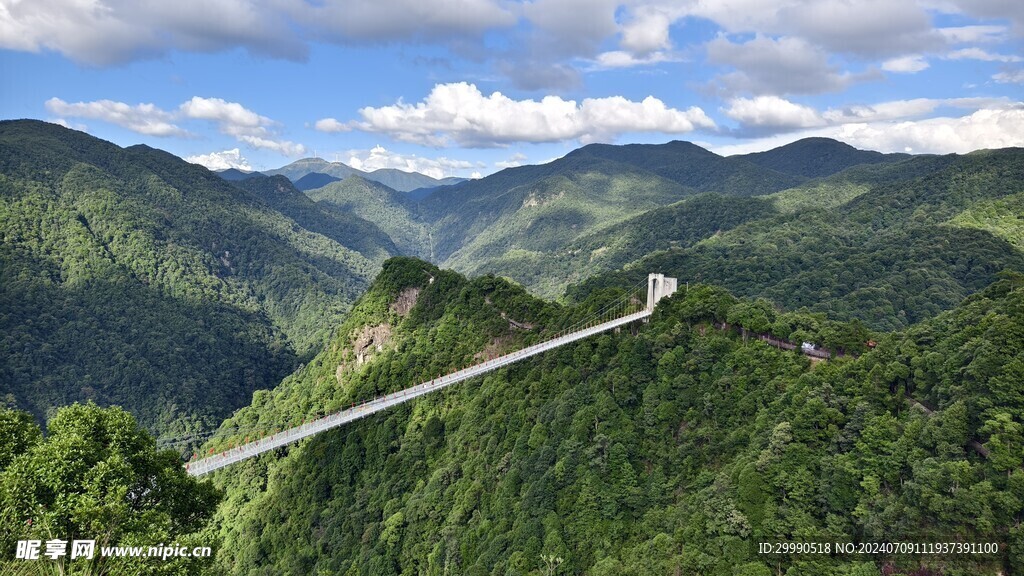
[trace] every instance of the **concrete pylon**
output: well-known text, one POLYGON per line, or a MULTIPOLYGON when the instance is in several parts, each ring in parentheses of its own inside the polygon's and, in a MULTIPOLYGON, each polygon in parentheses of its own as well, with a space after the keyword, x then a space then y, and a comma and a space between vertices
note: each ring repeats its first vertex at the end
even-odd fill
POLYGON ((677 290, 677 279, 665 277, 664 274, 650 273, 648 280, 647 310, 653 310, 658 301, 664 297, 669 296, 677 290))

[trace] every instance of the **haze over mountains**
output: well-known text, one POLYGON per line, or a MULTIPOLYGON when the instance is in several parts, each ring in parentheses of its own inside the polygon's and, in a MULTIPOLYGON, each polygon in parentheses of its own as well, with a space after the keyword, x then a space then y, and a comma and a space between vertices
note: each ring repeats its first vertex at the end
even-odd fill
POLYGON ((341 162, 332 162, 319 158, 304 158, 277 169, 261 172, 266 175, 284 175, 294 182, 298 182, 302 178, 311 174, 324 175, 340 179, 353 175, 381 183, 393 189, 403 192, 407 192, 422 188, 430 188, 462 182, 463 178, 452 177, 444 178, 439 180, 423 174, 390 168, 379 169, 368 172, 356 169, 341 162))

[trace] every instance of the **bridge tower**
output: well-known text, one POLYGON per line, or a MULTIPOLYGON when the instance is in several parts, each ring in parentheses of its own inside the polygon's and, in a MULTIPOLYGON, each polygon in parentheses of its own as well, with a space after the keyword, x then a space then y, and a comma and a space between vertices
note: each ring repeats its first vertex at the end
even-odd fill
POLYGON ((673 294, 677 289, 677 278, 665 278, 664 274, 654 273, 650 273, 648 280, 647 310, 652 311, 657 303, 662 298, 673 294))

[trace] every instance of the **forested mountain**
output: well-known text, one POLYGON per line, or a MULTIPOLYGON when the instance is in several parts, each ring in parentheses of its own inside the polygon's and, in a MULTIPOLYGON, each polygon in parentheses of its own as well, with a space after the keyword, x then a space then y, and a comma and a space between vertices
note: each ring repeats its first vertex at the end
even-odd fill
POLYGON ((351 175, 366 175, 363 172, 340 162, 332 162, 319 158, 303 158, 277 169, 263 171, 267 175, 283 175, 293 182, 297 181, 308 174, 312 173, 325 174, 336 178, 343 179, 351 175))
POLYGON ((420 215, 431 224, 436 259, 459 269, 470 269, 473 264, 519 249, 534 250, 551 250, 565 245, 586 232, 602 228, 655 207, 671 204, 693 193, 691 189, 631 165, 585 156, 561 158, 548 164, 507 169, 483 179, 461 183, 427 197, 419 205, 420 215))
POLYGON ((310 190, 322 187, 333 182, 341 181, 341 178, 316 172, 312 172, 294 181, 294 186, 299 190, 304 192, 310 190))
MULTIPOLYGON (((218 514, 224 539, 217 563, 227 574, 284 573, 394 574, 563 574, 623 575, 772 574, 861 575, 924 569, 951 576, 1024 570, 1024 535, 1018 527, 1024 510, 1019 382, 1024 373, 1018 352, 1024 348, 1024 276, 1009 273, 953 310, 902 332, 879 336, 877 349, 814 366, 806 358, 717 327, 720 323, 863 351, 867 335, 858 323, 830 322, 823 314, 781 313, 764 301, 738 300, 718 287, 687 285, 659 306, 649 324, 594 337, 329 432, 287 450, 241 463, 214 476, 228 495, 218 514), (758 554, 758 542, 998 542, 1000 552, 989 554, 908 555, 758 554)), ((412 259, 391 259, 327 348, 312 362, 226 422, 211 448, 420 381, 484 355, 519 346, 618 296, 617 290, 595 291, 579 308, 561 308, 535 299, 503 280, 487 277, 469 280, 412 259)))
POLYGON ((617 270, 653 252, 687 247, 749 221, 769 217, 778 213, 776 203, 766 198, 734 197, 708 193, 689 197, 677 203, 647 211, 608 227, 582 235, 563 246, 548 250, 515 249, 489 259, 463 266, 473 274, 494 274, 511 278, 527 287, 534 293, 547 298, 559 298, 567 288, 603 272, 617 270))
POLYGON ((1024 186, 1024 149, 1005 149, 948 157, 941 161, 923 156, 892 166, 891 170, 925 175, 867 185, 848 201, 829 209, 806 204, 781 214, 753 220, 691 246, 651 255, 630 266, 627 271, 582 284, 576 294, 584 294, 593 286, 604 285, 616 277, 629 284, 653 269, 690 281, 717 283, 743 295, 764 296, 790 309, 806 306, 844 319, 859 318, 877 329, 897 329, 947 310, 970 294, 992 282, 998 272, 1007 268, 1024 272, 1024 253, 1013 243, 1020 237, 1019 214, 1010 207, 1020 204, 1024 186), (925 164, 929 169, 921 171, 915 164, 925 164))
POLYGON ((436 260, 469 274, 481 269, 494 269, 498 258, 528 258, 565 249, 576 240, 651 209, 666 206, 697 192, 716 192, 729 196, 749 196, 779 191, 803 183, 807 178, 777 172, 740 159, 724 158, 691 143, 676 141, 661 145, 588 145, 547 164, 506 169, 479 180, 461 183, 425 197, 420 204, 420 214, 432 225, 436 260))
MULTIPOLYGON (((0 395, 42 419, 56 407, 82 399, 125 406, 148 428, 169 434, 210 427, 250 398, 253 390, 272 387, 293 368, 297 357, 318 350, 394 247, 372 224, 361 222, 366 233, 354 235, 338 222, 358 222, 349 214, 317 220, 328 212, 295 210, 295 220, 270 207, 273 194, 260 199, 203 168, 143 145, 124 149, 80 132, 37 121, 0 121, 0 347, 0 395), (305 229, 296 218, 319 230, 305 229)), ((288 199, 303 201, 292 188, 288 199)))
POLYGON ((373 223, 390 236, 403 254, 427 258, 431 257, 430 235, 428 227, 422 222, 415 211, 415 205, 404 194, 377 182, 353 175, 305 193, 318 204, 330 207, 338 212, 349 213, 373 223))
POLYGON ((909 158, 910 154, 884 154, 874 151, 859 150, 847 144, 827 138, 813 137, 800 140, 768 151, 730 157, 745 160, 766 168, 787 174, 812 178, 818 178, 828 176, 857 165, 866 164, 891 163, 909 158))
POLYGON ((215 171, 218 175, 226 180, 233 181, 238 181, 250 178, 264 176, 261 172, 248 172, 236 169, 235 167, 223 170, 215 171))
POLYGON ((235 184, 245 190, 264 203, 293 220, 308 231, 320 234, 358 252, 379 265, 387 258, 401 253, 390 237, 373 223, 360 217, 359 211, 327 202, 317 202, 299 190, 284 176, 277 175, 268 177, 257 177, 239 181, 235 184))
POLYGON ((283 175, 295 183, 311 174, 317 174, 329 176, 340 180, 354 175, 373 181, 381 183, 400 192, 406 192, 418 189, 454 184, 466 180, 462 178, 450 177, 439 180, 419 173, 387 168, 367 172, 353 168, 341 162, 332 162, 319 158, 304 158, 277 169, 264 171, 265 175, 283 175))
POLYGON ((589 157, 624 163, 650 172, 701 192, 716 192, 732 195, 756 195, 769 193, 792 187, 802 182, 806 178, 777 171, 768 166, 758 166, 741 157, 722 157, 690 142, 673 141, 662 145, 633 144, 621 145, 591 144, 569 153, 567 157, 589 157))
POLYGON ((401 192, 410 192, 421 188, 440 187, 455 184, 466 180, 465 178, 455 177, 446 177, 438 179, 419 173, 390 168, 372 170, 364 176, 367 180, 375 181, 401 192))

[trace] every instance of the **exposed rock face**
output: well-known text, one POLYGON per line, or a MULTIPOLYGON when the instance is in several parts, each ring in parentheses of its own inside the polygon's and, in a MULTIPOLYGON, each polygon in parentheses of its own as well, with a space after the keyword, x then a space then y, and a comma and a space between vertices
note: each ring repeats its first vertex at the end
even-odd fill
POLYGON ((381 352, 391 341, 392 328, 389 324, 384 323, 373 326, 365 326, 356 333, 352 348, 355 358, 354 366, 349 360, 344 360, 337 366, 335 375, 338 382, 342 383, 345 372, 355 367, 361 366, 371 360, 375 354, 381 352))
POLYGON ((401 316, 407 316, 416 303, 421 289, 417 287, 410 287, 403 290, 395 301, 390 306, 391 311, 401 316))
POLYGON ((385 345, 390 341, 392 330, 390 324, 385 323, 374 326, 365 326, 357 335, 354 345, 357 366, 361 365, 368 361, 372 358, 374 353, 382 351, 385 345))

